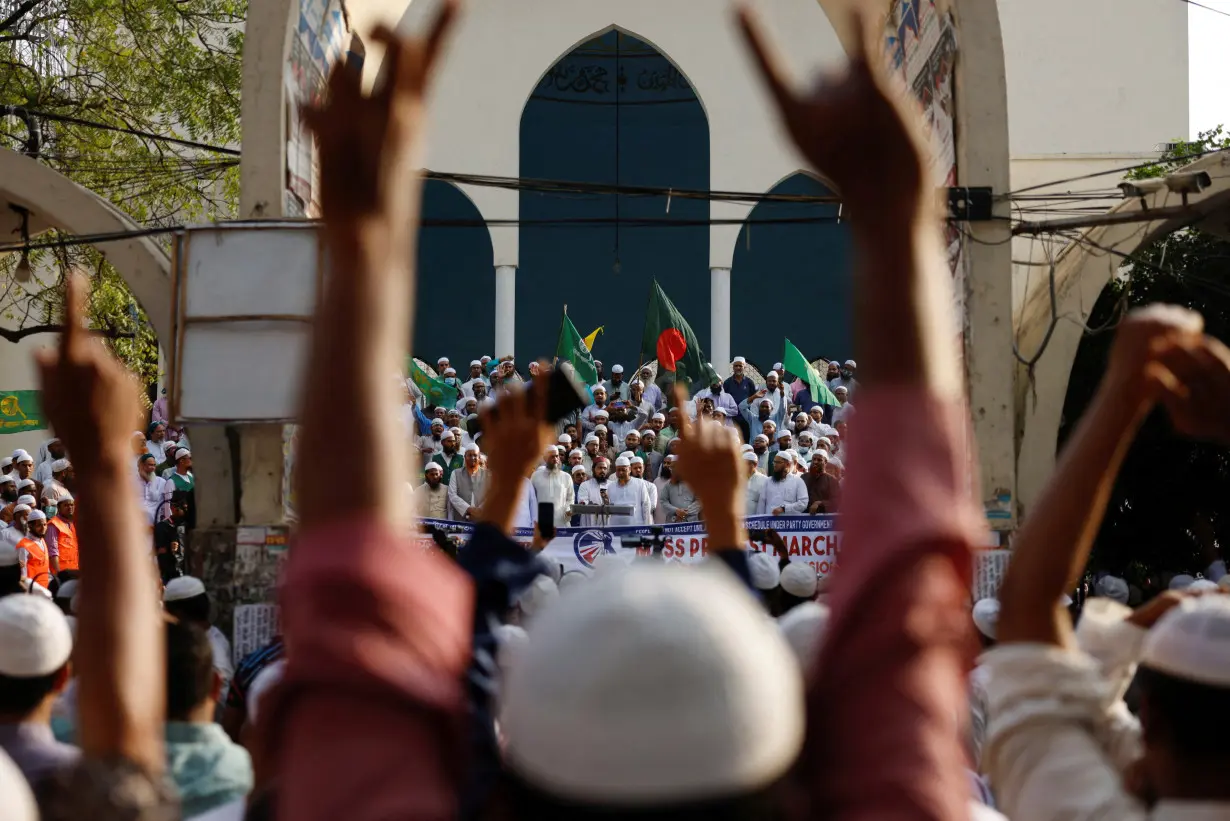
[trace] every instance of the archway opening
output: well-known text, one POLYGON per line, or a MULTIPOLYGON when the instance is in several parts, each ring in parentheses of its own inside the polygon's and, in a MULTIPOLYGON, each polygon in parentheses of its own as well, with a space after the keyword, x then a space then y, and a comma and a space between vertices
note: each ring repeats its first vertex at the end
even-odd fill
MULTIPOLYGON (((740 231, 733 259, 731 293, 731 354, 745 356, 764 371, 782 358, 782 336, 789 338, 808 358, 844 359, 852 355, 852 285, 848 228, 839 222, 839 204, 829 203, 763 201, 754 208, 740 231)), ((797 172, 774 186, 770 195, 833 196, 825 185, 810 175, 797 172)))
POLYGON ((448 356, 459 368, 485 354, 494 356, 494 280, 493 253, 490 233, 475 205, 463 192, 451 184, 436 179, 424 182, 422 214, 423 220, 418 239, 417 300, 412 353, 431 364, 441 356, 448 356))
POLYGON ((609 365, 619 362, 630 368, 638 358, 645 309, 652 279, 657 278, 702 340, 709 338, 708 235, 709 202, 649 193, 616 193, 610 189, 629 186, 708 191, 709 183, 709 138, 707 117, 688 79, 667 57, 636 36, 614 28, 587 41, 555 63, 531 93, 522 114, 520 133, 520 173, 523 178, 574 181, 600 185, 607 191, 547 192, 525 188, 520 195, 520 266, 517 277, 516 347, 521 359, 554 353, 562 306, 567 303, 570 318, 583 334, 602 324, 606 330, 595 347, 595 355, 609 365))

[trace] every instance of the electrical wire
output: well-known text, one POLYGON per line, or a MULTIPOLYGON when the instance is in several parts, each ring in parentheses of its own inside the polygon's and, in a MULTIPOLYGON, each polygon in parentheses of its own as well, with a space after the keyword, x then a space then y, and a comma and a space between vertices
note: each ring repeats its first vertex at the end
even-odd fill
POLYGON ((1181 0, 1181 1, 1193 6, 1218 14, 1225 16, 1230 17, 1230 13, 1210 6, 1205 5, 1194 0, 1181 0))
POLYGON ((147 132, 142 130, 127 128, 65 115, 31 109, 25 109, 30 115, 43 118, 52 121, 126 134, 152 140, 234 156, 241 156, 240 150, 211 145, 201 142, 147 132))
MULTIPOLYGON (((1008 192, 998 196, 999 199, 1015 197, 1020 194, 1068 183, 1110 175, 1120 174, 1156 165, 1166 160, 1156 159, 1138 164, 1095 172, 1079 176, 1042 183, 1008 192)), ((1179 159, 1192 160, 1225 150, 1221 148, 1215 148, 1187 155, 1179 159)))

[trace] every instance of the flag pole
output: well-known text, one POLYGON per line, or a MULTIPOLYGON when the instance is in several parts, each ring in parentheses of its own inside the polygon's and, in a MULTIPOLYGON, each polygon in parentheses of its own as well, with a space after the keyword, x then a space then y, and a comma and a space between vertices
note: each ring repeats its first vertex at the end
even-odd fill
POLYGON ((557 366, 559 359, 558 355, 559 345, 559 339, 562 335, 564 329, 564 325, 567 315, 567 304, 563 303, 563 310, 559 330, 557 333, 557 343, 555 355, 553 358, 553 367, 557 366))

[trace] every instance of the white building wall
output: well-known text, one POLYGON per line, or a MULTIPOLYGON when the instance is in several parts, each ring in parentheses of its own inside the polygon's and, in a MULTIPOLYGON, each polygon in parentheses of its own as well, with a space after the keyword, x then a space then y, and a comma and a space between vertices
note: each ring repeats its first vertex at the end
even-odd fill
MULTIPOLYGON (((0 392, 41 389, 34 360, 35 352, 44 347, 55 345, 58 341, 58 334, 37 334, 13 343, 0 339, 0 392)), ((0 435, 0 456, 9 456, 17 448, 28 450, 37 460, 37 448, 51 434, 45 429, 0 435)))

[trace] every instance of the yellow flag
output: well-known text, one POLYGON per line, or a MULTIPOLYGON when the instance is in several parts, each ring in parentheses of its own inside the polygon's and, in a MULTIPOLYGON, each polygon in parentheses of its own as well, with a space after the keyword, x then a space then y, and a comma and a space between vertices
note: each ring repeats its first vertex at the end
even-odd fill
POLYGON ((583 341, 588 350, 592 351, 594 343, 598 335, 604 331, 604 326, 600 326, 600 327, 584 338, 583 341))

